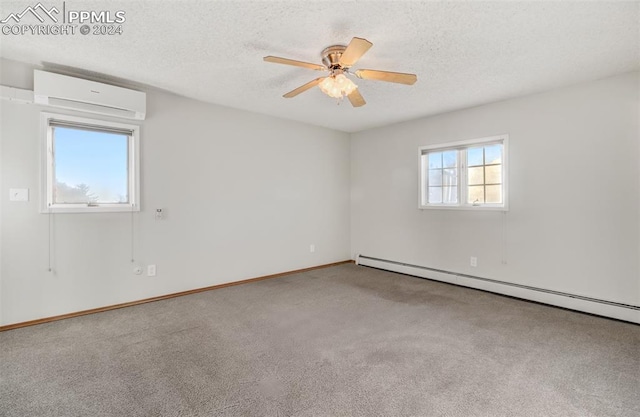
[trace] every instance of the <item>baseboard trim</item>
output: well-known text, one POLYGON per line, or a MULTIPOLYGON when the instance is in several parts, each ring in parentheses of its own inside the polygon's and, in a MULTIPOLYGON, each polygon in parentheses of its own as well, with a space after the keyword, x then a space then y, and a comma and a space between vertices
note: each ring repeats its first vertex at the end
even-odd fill
POLYGON ((0 326, 0 332, 31 326, 72 318, 92 314, 143 304, 178 297, 239 285, 305 272, 355 262, 352 260, 346 260, 337 262, 284 272, 247 279, 190 290, 158 296, 140 300, 123 303, 91 309, 55 316, 23 322, 0 326))
POLYGON ((640 306, 620 303, 540 288, 444 270, 362 255, 358 255, 356 262, 357 264, 404 274, 476 289, 526 300, 615 319, 633 323, 640 324, 640 306))

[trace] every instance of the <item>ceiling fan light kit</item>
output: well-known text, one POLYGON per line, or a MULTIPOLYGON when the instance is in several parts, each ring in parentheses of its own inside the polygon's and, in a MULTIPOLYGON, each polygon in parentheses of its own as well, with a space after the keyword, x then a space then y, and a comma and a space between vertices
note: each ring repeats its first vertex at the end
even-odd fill
POLYGON ((332 98, 341 99, 350 94, 357 88, 357 85, 352 81, 346 77, 343 73, 337 75, 333 75, 325 78, 319 83, 319 87, 321 91, 332 98))
POLYGON ((329 71, 330 75, 313 80, 287 93, 282 97, 291 98, 317 85, 324 94, 337 99, 339 103, 344 97, 348 98, 353 107, 363 106, 366 102, 358 90, 357 85, 345 75, 352 74, 361 79, 366 79, 412 85, 418 80, 416 74, 410 74, 366 69, 358 70, 352 73, 349 69, 371 48, 372 43, 362 38, 354 37, 348 46, 340 45, 333 45, 326 48, 321 53, 323 65, 316 64, 284 58, 271 56, 263 57, 264 61, 269 62, 295 66, 321 71, 329 71))

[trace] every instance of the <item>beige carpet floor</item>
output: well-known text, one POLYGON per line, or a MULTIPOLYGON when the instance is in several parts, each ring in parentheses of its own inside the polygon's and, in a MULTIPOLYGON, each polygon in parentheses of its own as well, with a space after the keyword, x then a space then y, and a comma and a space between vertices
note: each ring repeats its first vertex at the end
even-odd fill
POLYGON ((495 295, 483 292, 348 264, 0 333, 0 415, 8 417, 63 416, 581 416, 640 416, 640 326, 495 295))

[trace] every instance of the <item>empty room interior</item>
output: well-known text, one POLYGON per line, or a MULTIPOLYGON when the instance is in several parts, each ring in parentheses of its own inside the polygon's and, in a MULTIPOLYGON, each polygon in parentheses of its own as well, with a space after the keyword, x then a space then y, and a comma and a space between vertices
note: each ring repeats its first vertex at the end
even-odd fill
POLYGON ((1 1, 0 14, 0 416, 640 416, 640 2, 570 1, 76 1, 1 1))

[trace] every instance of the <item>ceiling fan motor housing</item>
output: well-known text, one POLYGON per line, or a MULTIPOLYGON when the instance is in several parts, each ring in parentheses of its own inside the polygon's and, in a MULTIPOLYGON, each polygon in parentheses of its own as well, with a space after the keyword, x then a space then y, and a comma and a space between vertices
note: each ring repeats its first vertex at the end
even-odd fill
POLYGON ((341 57, 347 47, 343 45, 333 45, 324 49, 321 54, 322 56, 322 61, 328 68, 332 70, 339 69, 343 69, 339 62, 341 57))

